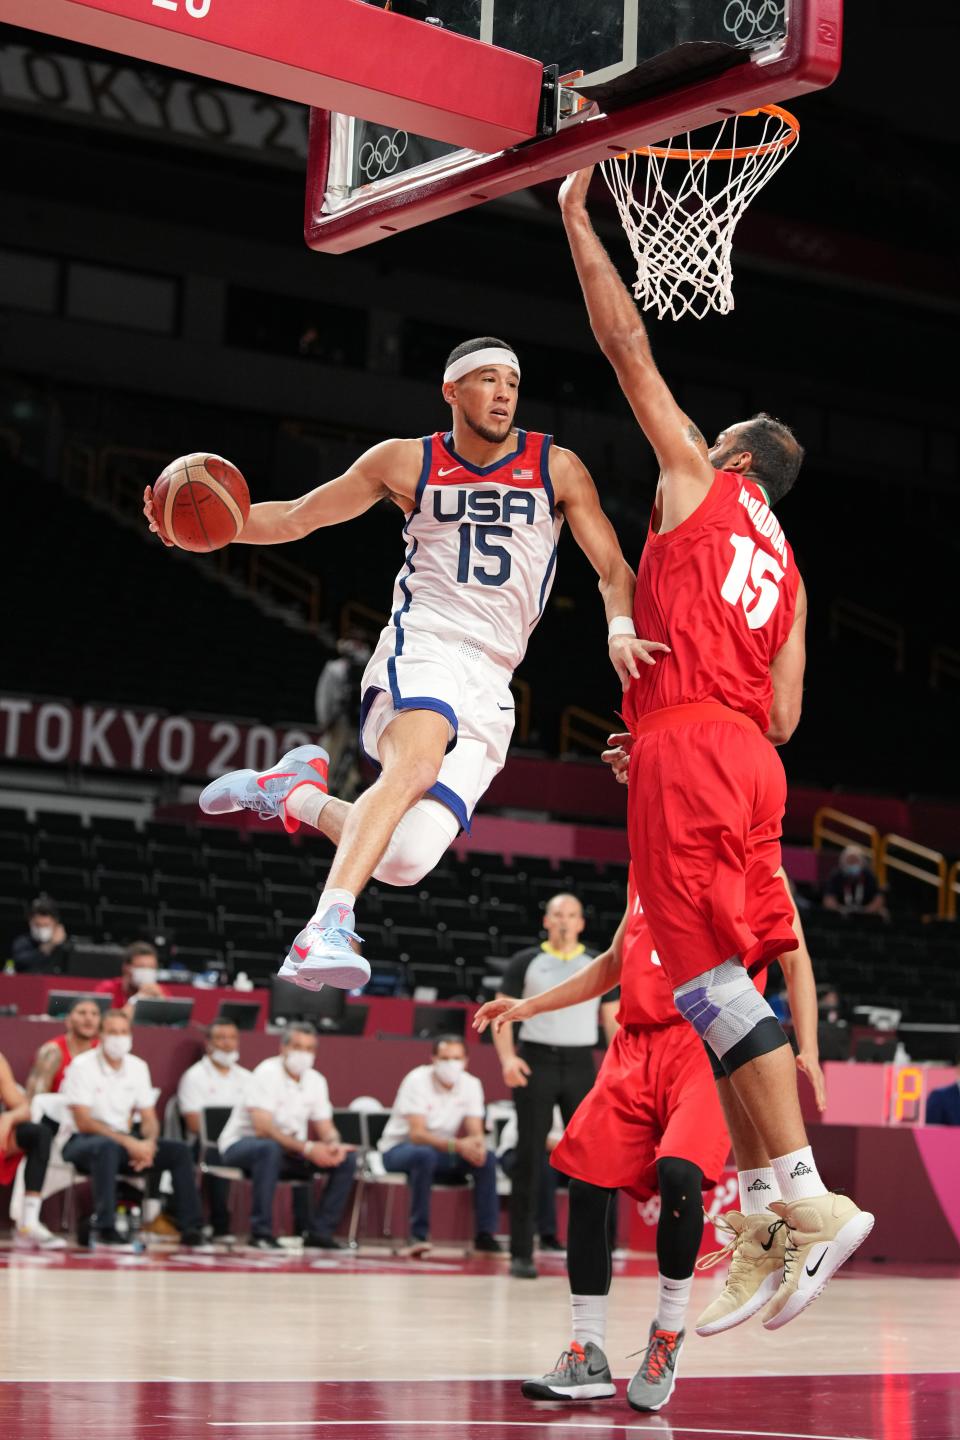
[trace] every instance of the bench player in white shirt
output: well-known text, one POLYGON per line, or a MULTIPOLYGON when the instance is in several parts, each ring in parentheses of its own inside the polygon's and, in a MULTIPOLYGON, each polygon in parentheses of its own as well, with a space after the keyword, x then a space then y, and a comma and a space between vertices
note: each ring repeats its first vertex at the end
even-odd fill
MULTIPOLYGON (((271 772, 235 771, 208 785, 199 800, 206 814, 246 809, 281 818, 291 832, 302 822, 318 828, 336 844, 337 852, 315 914, 295 940, 279 974, 306 988, 360 986, 370 977, 369 965, 354 949, 354 904, 370 877, 401 887, 416 884, 431 871, 462 828, 468 827, 476 804, 505 762, 514 721, 510 681, 546 604, 555 573, 557 542, 564 519, 596 572, 608 622, 610 657, 624 686, 659 646, 636 639, 631 616, 635 581, 587 469, 572 452, 514 426, 520 377, 520 362, 505 342, 487 336, 465 342, 450 354, 443 378, 443 394, 452 411, 452 431, 418 439, 390 439, 373 447, 342 475, 296 500, 255 504, 239 540, 251 544, 283 543, 356 517, 386 498, 404 511, 405 560, 394 588, 392 612, 363 678, 361 741, 365 753, 380 769, 379 779, 352 806, 327 794, 327 755, 319 746, 301 746, 284 756, 271 772)), ((144 510, 155 531, 150 490, 144 510)))

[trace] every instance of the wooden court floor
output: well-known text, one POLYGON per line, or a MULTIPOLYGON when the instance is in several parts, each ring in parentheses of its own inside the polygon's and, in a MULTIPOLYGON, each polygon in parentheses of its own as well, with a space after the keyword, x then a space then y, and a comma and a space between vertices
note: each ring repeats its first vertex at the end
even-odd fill
MULTIPOLYGON (((960 1440, 960 1276, 955 1270, 859 1266, 842 1273, 808 1312, 772 1335, 754 1322, 706 1341, 691 1334, 683 1350, 675 1395, 659 1415, 631 1412, 622 1394, 646 1337, 656 1293, 655 1265, 649 1258, 619 1260, 612 1293, 607 1350, 620 1391, 616 1399, 586 1405, 534 1405, 520 1397, 518 1379, 548 1369, 569 1340, 567 1290, 562 1257, 544 1257, 537 1282, 510 1280, 503 1261, 435 1251, 426 1261, 410 1262, 373 1250, 315 1258, 212 1252, 141 1256, 72 1252, 63 1257, 0 1254, 0 1436, 28 1439, 187 1440, 259 1436, 411 1437, 419 1428, 430 1435, 538 1440, 589 1434, 794 1440, 960 1440)), ((696 1280, 691 1315, 705 1305, 721 1281, 714 1275, 696 1280)))

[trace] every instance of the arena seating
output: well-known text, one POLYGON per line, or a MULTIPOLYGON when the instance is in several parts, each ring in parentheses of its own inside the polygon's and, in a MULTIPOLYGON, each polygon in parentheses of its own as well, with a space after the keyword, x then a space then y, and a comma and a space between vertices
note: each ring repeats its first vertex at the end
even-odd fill
MULTIPOLYGON (((85 828, 76 816, 40 812, 31 824, 22 810, 0 809, 0 943, 4 948, 23 925, 24 906, 41 890, 56 898, 71 936, 120 942, 162 935, 173 961, 194 972, 216 968, 230 979, 242 970, 255 981, 274 975, 280 950, 310 912, 330 859, 323 842, 291 840, 266 828, 250 831, 150 822, 141 827, 115 818, 85 828)), ((623 913, 626 868, 573 859, 554 866, 542 857, 515 857, 469 852, 462 861, 451 852, 415 892, 372 883, 363 896, 360 927, 374 966, 374 993, 408 993, 420 986, 434 988, 441 999, 484 997, 484 977, 498 973, 511 953, 538 941, 540 910, 551 894, 567 888, 582 898, 587 918, 586 940, 598 948, 611 937, 623 913)), ((803 916, 818 981, 835 985, 848 1015, 858 1004, 891 1005, 907 1022, 954 1023, 960 1018, 955 988, 960 939, 953 924, 927 924, 894 908, 894 924, 836 917, 821 911, 811 890, 803 916)))
MULTIPOLYGON (((283 836, 149 822, 139 829, 132 822, 110 821, 109 838, 74 817, 40 815, 31 824, 21 810, 0 809, 0 940, 5 946, 23 926, 24 906, 40 891, 56 899, 71 937, 123 942, 146 936, 163 936, 175 961, 196 972, 216 968, 231 977, 242 969, 254 980, 275 974, 278 951, 312 909, 317 888, 329 866, 329 853, 315 843, 292 844, 283 836)), ((583 895, 590 930, 598 939, 609 936, 619 923, 626 883, 625 867, 609 866, 601 873, 590 862, 570 861, 553 870, 538 856, 507 867, 502 857, 471 854, 462 863, 451 853, 415 893, 372 884, 364 895, 363 928, 369 954, 389 967, 379 978, 433 986, 443 998, 480 995, 488 958, 499 960, 538 940, 540 907, 549 895, 567 887, 583 895)))

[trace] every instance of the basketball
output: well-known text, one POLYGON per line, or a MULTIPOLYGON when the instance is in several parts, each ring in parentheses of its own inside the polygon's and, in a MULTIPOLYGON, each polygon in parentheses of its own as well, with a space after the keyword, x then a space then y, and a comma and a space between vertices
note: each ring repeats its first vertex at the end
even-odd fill
POLYGON ((245 479, 236 467, 223 457, 200 452, 178 458, 166 467, 153 487, 155 517, 162 534, 176 546, 187 551, 205 553, 222 548, 237 538, 249 516, 250 498, 245 479))

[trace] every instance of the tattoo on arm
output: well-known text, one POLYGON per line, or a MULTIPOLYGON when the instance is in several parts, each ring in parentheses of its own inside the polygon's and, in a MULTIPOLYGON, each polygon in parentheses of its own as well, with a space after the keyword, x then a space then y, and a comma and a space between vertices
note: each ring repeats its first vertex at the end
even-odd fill
POLYGON ((31 1099, 35 1094, 48 1092, 59 1065, 61 1057, 59 1051, 55 1046, 47 1045, 40 1052, 28 1078, 26 1090, 31 1099))
POLYGON ((687 433, 689 439, 696 445, 706 444, 704 436, 693 422, 689 422, 687 433))

